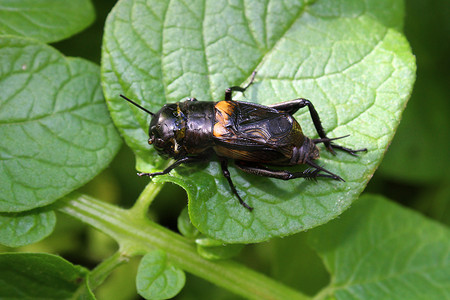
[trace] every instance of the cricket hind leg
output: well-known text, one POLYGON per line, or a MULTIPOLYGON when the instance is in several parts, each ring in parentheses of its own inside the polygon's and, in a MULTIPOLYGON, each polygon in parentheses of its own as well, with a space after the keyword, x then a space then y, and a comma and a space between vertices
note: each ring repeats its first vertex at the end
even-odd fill
POLYGON ((328 138, 324 129, 318 113, 313 105, 310 100, 302 98, 298 98, 293 100, 272 105, 269 107, 274 108, 280 111, 286 112, 292 115, 300 109, 307 106, 309 110, 312 121, 320 139, 312 139, 315 144, 322 142, 330 153, 336 154, 334 149, 338 149, 345 152, 357 157, 357 152, 367 152, 367 148, 364 148, 355 150, 332 143, 333 140, 343 138, 349 135, 343 137, 335 138, 328 138))
MULTIPOLYGON (((353 149, 349 148, 333 143, 332 141, 348 137, 351 135, 347 135, 343 136, 334 138, 328 138, 328 137, 316 139, 312 139, 312 142, 316 144, 321 143, 329 143, 333 149, 338 149, 345 152, 349 153, 350 155, 357 156, 357 152, 367 152, 367 148, 359 149, 353 149)), ((331 153, 335 154, 334 151, 331 153)))
POLYGON ((271 169, 263 165, 256 163, 236 160, 235 164, 239 169, 247 173, 255 175, 279 179, 284 180, 289 180, 299 178, 304 178, 308 180, 312 180, 316 181, 318 177, 330 178, 337 180, 344 181, 341 177, 319 166, 314 163, 306 162, 313 168, 309 168, 301 172, 293 172, 286 170, 277 170, 271 169), (320 173, 322 171, 328 174, 324 174, 320 173))

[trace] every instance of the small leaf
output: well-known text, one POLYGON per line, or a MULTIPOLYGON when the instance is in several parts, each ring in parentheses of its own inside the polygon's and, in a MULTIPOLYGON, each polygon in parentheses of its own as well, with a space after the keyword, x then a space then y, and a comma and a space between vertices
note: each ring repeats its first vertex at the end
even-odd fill
POLYGON ((239 254, 239 253, 245 245, 239 244, 225 244, 221 241, 215 240, 208 238, 199 238, 195 241, 197 245, 197 250, 200 255, 210 260, 227 259, 231 258, 239 254))
POLYGON ((331 284, 320 294, 339 299, 445 299, 449 297, 450 259, 450 233, 447 228, 414 212, 387 201, 381 196, 365 195, 353 205, 353 207, 338 219, 311 231, 309 235, 310 244, 318 251, 331 275, 331 284))
POLYGON ((0 211, 13 212, 28 210, 48 204, 86 183, 106 167, 118 150, 121 142, 108 114, 101 91, 99 81, 99 68, 95 65, 79 58, 66 58, 51 47, 29 39, 12 37, 0 37, 0 44, 0 104, 0 192, 0 211))
MULTIPOLYGON (((243 2, 233 3, 209 1, 172 1, 168 2, 123 0, 115 7, 108 18, 104 35, 102 74, 104 89, 113 120, 136 155, 138 171, 149 172, 166 168, 169 162, 161 158, 147 142, 150 116, 121 99, 118 94, 124 94, 156 113, 165 103, 181 101, 188 97, 209 101, 223 100, 225 88, 246 83, 254 70, 258 71, 255 82, 246 92, 245 97, 236 92, 235 99, 243 99, 266 105, 302 97, 310 99, 315 106, 330 137, 351 136, 340 141, 345 146, 355 148, 367 147, 370 152, 354 157, 341 153, 334 156, 322 150, 320 164, 343 177, 347 182, 338 182, 326 179, 313 182, 302 180, 283 181, 246 174, 230 166, 231 177, 244 200, 255 209, 252 213, 242 207, 231 191, 218 163, 181 166, 168 175, 155 177, 154 182, 171 181, 186 189, 189 199, 189 211, 192 222, 200 231, 212 238, 231 243, 257 242, 302 231, 327 222, 342 213, 360 194, 380 163, 399 123, 402 112, 410 95, 415 77, 415 61, 405 37, 398 30, 403 24, 402 1, 392 0, 377 1, 347 0, 337 6, 329 1, 301 2, 243 2)), ((295 115, 307 136, 318 137, 306 108, 295 115)))
POLYGON ((94 8, 90 0, 73 0, 69 1, 49 0, 42 0, 38 1, 30 0, 11 1, 5 0, 0 0, 0 34, 8 34, 34 38, 46 43, 58 41, 69 37, 81 31, 90 25, 95 20, 95 13, 94 8))
POLYGON ((56 223, 56 217, 54 211, 43 210, 41 209, 34 210, 21 213, 4 213, 0 214, 0 243, 6 246, 13 247, 18 247, 34 243, 41 240, 49 235, 53 230, 56 223))
POLYGON ((179 216, 177 221, 177 225, 178 229, 182 235, 188 238, 196 238, 200 233, 192 224, 189 217, 187 208, 184 208, 179 216))
POLYGON ((185 275, 183 271, 170 263, 165 252, 160 250, 156 250, 146 254, 142 259, 138 268, 137 281, 137 289, 139 294, 146 299, 168 299, 173 297, 178 294, 185 284, 185 275))
POLYGON ((87 285, 87 277, 88 271, 81 267, 75 266, 58 256, 47 254, 21 253, 2 253, 0 257, 0 294, 2 298, 9 299, 76 299, 94 299, 92 294, 87 285))

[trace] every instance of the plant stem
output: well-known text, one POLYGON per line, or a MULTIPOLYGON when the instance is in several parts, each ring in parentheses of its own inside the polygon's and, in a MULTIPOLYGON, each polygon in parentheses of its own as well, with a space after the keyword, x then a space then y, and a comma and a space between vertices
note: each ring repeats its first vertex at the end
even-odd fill
POLYGON ((124 263, 128 261, 128 258, 123 255, 119 252, 116 253, 103 261, 93 270, 91 272, 89 278, 89 285, 92 290, 95 290, 98 286, 102 284, 103 282, 115 268, 124 263))
POLYGON ((77 194, 72 194, 62 201, 58 209, 62 212, 72 216, 88 224, 109 235, 119 243, 121 255, 131 256, 136 255, 142 255, 153 249, 160 249, 165 251, 172 263, 184 270, 249 299, 308 299, 310 298, 260 273, 254 271, 242 265, 230 260, 211 261, 204 258, 199 255, 194 244, 187 239, 141 216, 136 216, 136 210, 125 210, 85 195, 77 194))
POLYGON ((147 214, 148 209, 152 202, 158 194, 164 185, 162 183, 158 184, 153 183, 155 182, 150 181, 144 189, 138 198, 136 202, 130 210, 129 209, 130 213, 138 215, 139 213, 144 218, 147 214))

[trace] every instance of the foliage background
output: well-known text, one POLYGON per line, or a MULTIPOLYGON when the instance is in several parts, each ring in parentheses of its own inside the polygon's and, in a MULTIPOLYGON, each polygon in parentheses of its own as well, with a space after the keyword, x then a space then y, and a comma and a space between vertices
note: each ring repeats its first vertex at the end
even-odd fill
MULTIPOLYGON (((418 68, 415 88, 395 138, 384 160, 368 186, 366 192, 381 194, 404 205, 412 208, 446 225, 450 225, 450 158, 448 149, 450 141, 450 100, 450 60, 448 56, 450 52, 450 5, 444 1, 434 0, 430 1, 408 0, 406 4, 405 34, 416 56, 418 68)), ((52 236, 39 243, 28 246, 17 250, 24 251, 58 253, 73 263, 83 265, 89 268, 97 265, 100 261, 114 252, 115 248, 114 242, 102 234, 88 227, 80 228, 79 223, 59 214, 57 230, 52 236)), ((295 238, 287 238, 271 243, 267 243, 246 247, 239 259, 261 272, 278 276, 284 276, 286 281, 292 280, 292 276, 284 270, 273 270, 268 258, 275 254, 281 257, 284 250, 294 245, 298 251, 305 253, 303 261, 296 267, 314 270, 306 274, 296 274, 296 285, 307 293, 313 295, 330 280, 320 258, 303 243, 301 235, 295 238), (305 276, 301 281, 298 276, 305 276)), ((147 183, 147 178, 136 178, 134 157, 132 152, 124 145, 116 158, 108 168, 82 189, 82 191, 123 207, 130 207, 147 183)), ((70 56, 81 56, 99 64, 100 60, 101 38, 105 19, 115 2, 93 1, 96 8, 97 18, 93 26, 81 33, 67 40, 52 45, 64 54, 70 56)), ((184 190, 173 184, 166 184, 152 206, 157 222, 176 231, 176 220, 181 210, 185 207, 187 200, 184 190)), ((134 274, 138 263, 133 262, 117 269, 97 293, 100 298, 130 299, 135 296, 134 274)), ((235 299, 235 296, 196 277, 187 275, 186 286, 177 298, 182 299, 193 299, 203 294, 215 299, 235 299)))

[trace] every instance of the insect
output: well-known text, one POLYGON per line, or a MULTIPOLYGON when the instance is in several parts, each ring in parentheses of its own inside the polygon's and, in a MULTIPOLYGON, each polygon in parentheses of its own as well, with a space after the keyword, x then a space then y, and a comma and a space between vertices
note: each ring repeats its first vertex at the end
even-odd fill
POLYGON ((253 72, 250 82, 244 87, 233 86, 226 89, 223 101, 214 102, 208 101, 199 101, 193 97, 182 102, 166 104, 156 113, 151 112, 123 95, 119 95, 131 103, 152 116, 149 128, 149 144, 154 146, 158 153, 163 156, 173 158, 175 162, 162 171, 151 173, 138 173, 139 176, 146 176, 153 177, 166 174, 181 164, 209 161, 214 152, 220 160, 222 171, 233 193, 244 207, 250 211, 254 209, 244 201, 239 194, 231 178, 228 168, 228 160, 232 159, 238 169, 251 174, 286 180, 301 178, 316 180, 320 177, 325 177, 340 181, 344 181, 341 177, 318 165, 314 161, 319 158, 319 150, 316 145, 322 142, 328 151, 335 154, 334 148, 356 156, 356 152, 367 151, 367 148, 354 150, 332 143, 335 140, 347 137, 328 138, 324 130, 317 112, 313 105, 309 100, 301 98, 267 106, 246 102, 232 100, 232 92, 245 92, 254 80, 256 72, 253 72), (308 107, 311 117, 319 138, 311 139, 304 135, 300 125, 292 115, 303 107, 308 107), (301 172, 291 172, 287 170, 270 169, 267 165, 278 166, 291 166, 305 163, 310 167, 301 172))

